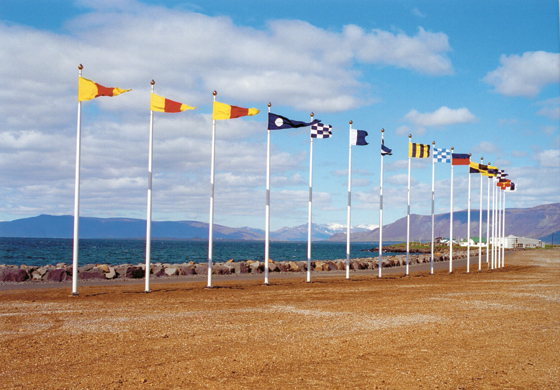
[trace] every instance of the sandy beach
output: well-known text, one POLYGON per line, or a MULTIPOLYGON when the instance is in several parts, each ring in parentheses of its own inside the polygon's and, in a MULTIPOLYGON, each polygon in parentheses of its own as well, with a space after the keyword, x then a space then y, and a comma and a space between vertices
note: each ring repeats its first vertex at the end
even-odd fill
POLYGON ((4 287, 0 294, 0 388, 13 389, 285 389, 376 389, 560 389, 560 250, 534 250, 509 253, 504 269, 465 272, 465 267, 457 267, 452 275, 444 267, 431 275, 423 269, 412 269, 409 277, 395 272, 380 279, 373 273, 352 273, 350 281, 337 274, 314 275, 312 283, 306 283, 303 274, 272 278, 268 287, 261 279, 218 278, 213 289, 206 289, 204 280, 152 281, 152 294, 143 293, 143 284, 82 285, 79 296, 72 296, 67 285, 32 288, 4 287))

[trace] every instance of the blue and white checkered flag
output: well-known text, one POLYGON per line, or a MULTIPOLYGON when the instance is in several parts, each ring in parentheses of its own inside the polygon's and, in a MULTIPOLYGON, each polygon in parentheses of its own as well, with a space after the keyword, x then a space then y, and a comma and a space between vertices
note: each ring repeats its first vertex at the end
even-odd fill
POLYGON ((331 129, 332 131, 332 126, 330 125, 325 125, 321 123, 318 123, 311 126, 311 138, 329 138, 332 134, 331 129))
POLYGON ((433 159, 437 162, 447 163, 451 163, 451 150, 447 149, 435 148, 434 146, 433 151, 433 159))

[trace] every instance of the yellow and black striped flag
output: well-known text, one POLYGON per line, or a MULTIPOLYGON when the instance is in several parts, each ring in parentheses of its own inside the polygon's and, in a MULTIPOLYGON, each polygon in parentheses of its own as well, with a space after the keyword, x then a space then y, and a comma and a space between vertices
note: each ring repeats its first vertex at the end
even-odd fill
POLYGON ((409 143, 409 157, 416 158, 428 158, 430 155, 430 145, 419 144, 415 143, 409 143))

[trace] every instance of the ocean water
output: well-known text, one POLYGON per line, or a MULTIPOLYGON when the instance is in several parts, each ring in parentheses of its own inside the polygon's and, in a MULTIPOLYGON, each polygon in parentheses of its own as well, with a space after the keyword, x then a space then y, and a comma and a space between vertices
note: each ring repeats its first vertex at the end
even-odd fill
MULTIPOLYGON (((73 239, 13 238, 0 238, 0 264, 40 266, 61 263, 72 264, 73 239)), ((109 264, 113 265, 145 263, 145 240, 109 239, 80 239, 79 244, 79 264, 109 264)), ((151 240, 151 262, 171 263, 172 264, 188 262, 203 263, 207 261, 208 251, 208 241, 170 240, 151 240)), ((226 241, 216 240, 213 245, 213 262, 224 262, 232 258, 237 261, 250 260, 264 261, 264 241, 226 241)), ((307 261, 307 242, 270 242, 270 258, 275 261, 307 261)), ((312 260, 346 259, 346 243, 314 242, 312 246, 312 260)), ((378 252, 363 251, 377 247, 377 243, 351 243, 351 258, 378 257, 378 252)), ((388 241, 384 246, 393 243, 388 241)))

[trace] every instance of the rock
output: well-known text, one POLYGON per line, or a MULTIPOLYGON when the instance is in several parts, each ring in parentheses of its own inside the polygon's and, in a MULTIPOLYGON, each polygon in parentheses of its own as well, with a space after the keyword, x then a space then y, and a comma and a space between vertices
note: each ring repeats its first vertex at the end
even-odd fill
POLYGON ((246 263, 244 262, 239 262, 230 265, 232 270, 235 274, 243 274, 248 273, 248 269, 246 263))
POLYGON ((40 281, 42 279, 42 275, 37 271, 33 271, 31 274, 32 280, 35 281, 40 281))
POLYGON ((109 272, 109 266, 106 264, 99 264, 98 263, 97 268, 101 270, 105 273, 109 272))
POLYGON ((116 271, 114 267, 108 267, 108 271, 109 272, 105 273, 105 278, 108 279, 113 279, 117 277, 117 275, 116 271))
POLYGON ((254 262, 249 263, 249 268, 251 273, 256 274, 262 273, 264 270, 264 264, 258 261, 254 261, 254 262))
POLYGON ((269 272, 279 272, 279 266, 278 268, 277 264, 273 263, 270 263, 268 264, 269 272))
POLYGON ((196 274, 195 268, 193 263, 192 267, 191 265, 181 265, 177 266, 177 274, 180 275, 192 275, 196 274))
POLYGON ((346 268, 346 262, 344 261, 336 261, 335 266, 336 264, 336 269, 339 270, 345 270, 346 268))
POLYGON ((170 267, 165 269, 165 274, 168 276, 174 276, 178 274, 179 273, 179 269, 178 271, 177 267, 170 267))
POLYGON ((94 268, 88 271, 83 271, 78 273, 78 278, 82 280, 101 279, 105 279, 105 274, 102 270, 97 268, 94 268))
POLYGON ((65 263, 57 263, 56 266, 56 268, 61 269, 65 269, 67 268, 67 264, 65 263))
POLYGON ((212 272, 213 274, 224 275, 231 274, 230 268, 229 268, 224 265, 217 263, 219 264, 213 264, 212 268, 212 272))
POLYGON ((66 269, 58 268, 54 268, 56 269, 49 269, 45 275, 45 280, 50 281, 57 282, 61 282, 71 278, 71 276, 67 273, 66 269))
POLYGON ((0 269, 0 282, 22 282, 29 279, 29 274, 26 269, 16 268, 9 268, 8 267, 0 269))
POLYGON ((278 272, 286 272, 288 271, 288 267, 285 262, 281 262, 279 263, 275 263, 276 267, 277 265, 278 272))
POLYGON ((235 262, 234 259, 229 259, 231 260, 226 261, 226 264, 231 264, 235 262))
POLYGON ((197 275, 207 275, 208 273, 208 266, 205 262, 204 264, 196 264, 195 269, 197 275))
POLYGON ((288 270, 294 272, 299 272, 300 270, 300 268, 296 262, 289 262, 288 265, 288 270))
POLYGON ((143 268, 139 266, 131 266, 127 267, 126 272, 125 271, 126 278, 131 278, 135 279, 138 278, 142 278, 145 276, 145 272, 143 268))
POLYGON ((301 272, 302 271, 307 271, 307 261, 298 261, 297 264, 301 272))

